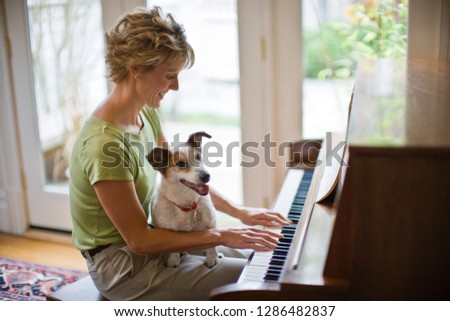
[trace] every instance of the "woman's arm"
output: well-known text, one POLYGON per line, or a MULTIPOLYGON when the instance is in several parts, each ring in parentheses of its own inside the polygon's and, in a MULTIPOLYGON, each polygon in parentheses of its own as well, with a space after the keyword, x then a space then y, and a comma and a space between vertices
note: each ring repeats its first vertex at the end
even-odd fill
POLYGON ((244 248, 262 251, 274 249, 281 235, 268 231, 251 228, 243 229, 209 229, 204 231, 192 232, 176 232, 153 228, 148 227, 145 213, 139 201, 135 191, 135 187, 133 181, 100 181, 93 185, 99 199, 108 216, 116 227, 132 251, 140 255, 159 253, 163 253, 204 249, 220 245, 236 248, 244 248))

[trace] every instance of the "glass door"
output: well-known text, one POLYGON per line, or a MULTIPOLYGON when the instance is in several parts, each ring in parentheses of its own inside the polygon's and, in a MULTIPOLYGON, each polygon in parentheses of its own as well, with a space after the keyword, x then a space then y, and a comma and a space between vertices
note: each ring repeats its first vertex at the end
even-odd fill
POLYGON ((105 75, 102 6, 102 0, 26 0, 6 3, 7 9, 20 19, 9 21, 10 38, 12 43, 12 62, 15 96, 18 109, 18 122, 21 145, 28 205, 29 221, 31 226, 67 231, 71 230, 68 193, 69 169, 72 147, 86 117, 107 94, 107 84, 105 75))

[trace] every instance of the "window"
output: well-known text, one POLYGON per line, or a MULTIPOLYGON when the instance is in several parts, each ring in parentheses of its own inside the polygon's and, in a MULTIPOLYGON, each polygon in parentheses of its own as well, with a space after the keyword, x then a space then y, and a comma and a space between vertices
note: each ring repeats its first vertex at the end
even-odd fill
POLYGON ((28 15, 36 107, 38 119, 39 134, 44 163, 46 182, 53 185, 60 184, 66 187, 68 179, 68 167, 73 144, 87 116, 107 94, 105 73, 101 0, 27 0, 28 15))
POLYGON ((367 58, 405 58, 407 51, 407 36, 408 0, 303 0, 303 7, 304 75, 303 90, 303 138, 322 138, 327 131, 341 131, 347 115, 347 108, 353 87, 357 60, 367 58))

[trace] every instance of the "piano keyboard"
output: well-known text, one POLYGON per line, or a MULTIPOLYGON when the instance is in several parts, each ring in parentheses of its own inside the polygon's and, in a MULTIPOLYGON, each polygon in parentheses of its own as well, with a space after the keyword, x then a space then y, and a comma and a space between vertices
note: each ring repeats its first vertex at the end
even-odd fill
POLYGON ((266 252, 255 252, 250 262, 244 270, 240 281, 277 282, 279 279, 296 230, 312 179, 313 173, 313 169, 306 169, 304 170, 290 170, 286 179, 291 184, 285 184, 282 189, 292 189, 286 193, 280 193, 280 195, 289 195, 282 199, 278 199, 273 209, 279 212, 293 222, 293 224, 279 228, 271 228, 269 229, 283 235, 278 244, 275 250, 266 252))

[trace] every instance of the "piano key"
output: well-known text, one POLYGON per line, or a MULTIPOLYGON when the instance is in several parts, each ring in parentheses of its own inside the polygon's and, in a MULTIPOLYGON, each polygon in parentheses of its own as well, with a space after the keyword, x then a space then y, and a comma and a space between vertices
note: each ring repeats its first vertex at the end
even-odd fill
POLYGON ((270 260, 270 263, 269 264, 273 266, 283 266, 286 260, 282 259, 284 260, 278 259, 273 259, 275 260, 270 260))
POLYGON ((283 268, 282 266, 278 266, 270 265, 267 269, 267 273, 281 273, 281 272, 283 268))
POLYGON ((268 274, 264 276, 264 280, 269 281, 279 281, 277 280, 281 277, 278 275, 268 274))
POLYGON ((280 227, 269 228, 270 230, 283 235, 283 237, 274 251, 262 252, 255 252, 252 258, 244 271, 240 281, 277 281, 281 275, 284 264, 294 237, 308 191, 312 176, 312 170, 295 170, 289 172, 286 178, 290 183, 283 187, 285 191, 280 191, 280 195, 284 195, 282 199, 278 199, 273 209, 279 212, 285 217, 295 223, 286 226, 280 227))

